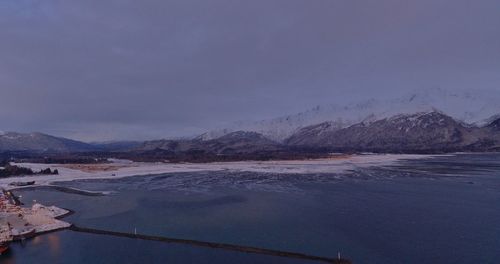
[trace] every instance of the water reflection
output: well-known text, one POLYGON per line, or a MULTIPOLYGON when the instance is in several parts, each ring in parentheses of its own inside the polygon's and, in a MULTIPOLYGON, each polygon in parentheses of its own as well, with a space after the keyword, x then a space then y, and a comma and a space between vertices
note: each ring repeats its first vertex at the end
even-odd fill
POLYGON ((32 242, 35 246, 38 245, 43 242, 43 237, 41 236, 37 236, 33 238, 32 241, 32 242))
POLYGON ((58 256, 60 253, 60 247, 61 249, 60 241, 60 237, 54 233, 51 233, 43 237, 46 238, 48 242, 48 246, 51 254, 53 256, 58 256))

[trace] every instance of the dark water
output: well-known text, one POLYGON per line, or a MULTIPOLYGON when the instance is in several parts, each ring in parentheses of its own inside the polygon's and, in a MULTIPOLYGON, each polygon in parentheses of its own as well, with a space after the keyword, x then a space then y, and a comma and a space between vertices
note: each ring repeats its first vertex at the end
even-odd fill
MULTIPOLYGON (((393 166, 362 169, 338 175, 283 175, 244 173, 182 173, 143 177, 133 177, 117 180, 98 180, 61 183, 61 185, 93 190, 115 191, 111 196, 92 197, 46 190, 20 192, 25 203, 35 199, 44 203, 72 209, 77 213, 65 219, 80 226, 118 231, 131 232, 136 228, 138 233, 246 245, 332 257, 340 251, 356 263, 500 263, 500 154, 463 154, 461 155, 421 160, 405 161, 393 166)), ((48 234, 28 241, 25 246, 14 244, 11 253, 0 262, 15 263, 296 263, 312 263, 280 258, 185 246, 94 235, 65 231, 48 234)))

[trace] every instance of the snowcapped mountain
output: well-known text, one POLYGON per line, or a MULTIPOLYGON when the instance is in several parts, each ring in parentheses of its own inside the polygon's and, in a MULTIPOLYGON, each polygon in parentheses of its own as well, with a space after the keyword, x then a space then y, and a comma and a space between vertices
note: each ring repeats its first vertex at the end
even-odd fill
MULTIPOLYGON (((465 150, 495 148, 497 143, 490 140, 492 133, 488 133, 487 128, 471 127, 463 124, 446 115, 435 111, 412 114, 402 114, 379 120, 368 124, 359 123, 349 127, 333 131, 326 131, 322 133, 310 134, 299 132, 287 139, 286 143, 290 145, 317 148, 325 148, 341 150, 354 150, 392 152, 419 151, 447 152, 459 150, 465 150)), ((303 131, 314 130, 315 126, 303 128, 303 131)))
POLYGON ((356 123, 347 127, 343 127, 336 122, 325 122, 309 126, 303 127, 280 143, 273 141, 258 133, 241 131, 232 132, 215 139, 208 140, 196 139, 179 141, 165 140, 146 142, 137 150, 142 151, 167 151, 173 154, 191 153, 228 154, 273 153, 277 151, 290 153, 367 152, 398 153, 444 153, 462 151, 500 151, 500 117, 483 126, 479 126, 467 124, 436 110, 405 114, 399 114, 377 120, 372 114, 362 122, 356 123))
POLYGON ((226 128, 211 131, 199 136, 199 139, 208 140, 216 138, 235 131, 250 131, 259 133, 275 141, 282 142, 302 128, 319 124, 333 130, 344 128, 360 123, 368 123, 402 114, 408 114, 438 112, 445 114, 464 124, 482 126, 488 124, 500 114, 500 91, 494 92, 490 91, 452 92, 441 89, 431 89, 408 94, 398 98, 382 99, 371 99, 342 105, 338 104, 322 105, 300 113, 256 122, 238 122, 226 128))

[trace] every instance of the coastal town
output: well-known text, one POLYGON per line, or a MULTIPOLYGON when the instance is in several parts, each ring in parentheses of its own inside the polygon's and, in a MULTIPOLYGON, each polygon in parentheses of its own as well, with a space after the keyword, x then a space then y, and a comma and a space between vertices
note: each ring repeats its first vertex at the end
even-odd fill
POLYGON ((31 207, 23 207, 23 205, 11 190, 0 189, 0 255, 6 253, 9 249, 10 243, 14 241, 23 241, 28 238, 44 233, 70 227, 71 224, 57 219, 70 214, 70 211, 53 206, 45 206, 39 203, 34 202, 31 207))

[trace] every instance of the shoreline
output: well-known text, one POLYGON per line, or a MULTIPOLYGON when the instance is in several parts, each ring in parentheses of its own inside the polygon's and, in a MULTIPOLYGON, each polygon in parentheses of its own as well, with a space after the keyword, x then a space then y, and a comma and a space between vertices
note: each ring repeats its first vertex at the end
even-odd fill
MULTIPOLYGON (((13 163, 16 165, 33 169, 48 168, 59 170, 59 175, 20 176, 4 178, 0 178, 0 187, 10 190, 47 186, 54 186, 52 188, 60 188, 52 184, 56 182, 64 182, 77 180, 96 179, 117 179, 134 176, 147 176, 171 173, 232 171, 239 172, 271 173, 282 174, 318 174, 341 173, 360 168, 364 168, 376 166, 385 166, 395 164, 402 161, 438 157, 443 155, 397 154, 364 154, 360 155, 353 155, 340 158, 330 158, 303 160, 259 161, 220 162, 208 163, 148 163, 134 162, 120 163, 120 161, 114 161, 115 170, 100 170, 89 172, 85 165, 78 165, 79 170, 67 164, 19 163, 13 163), (13 187, 8 184, 16 181, 36 181, 35 185, 23 187, 13 187)), ((65 191, 83 192, 87 194, 100 192, 93 192, 69 188, 65 191)))

